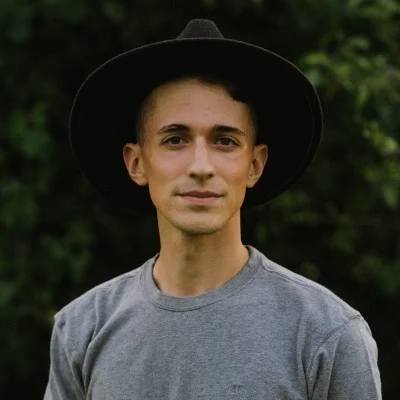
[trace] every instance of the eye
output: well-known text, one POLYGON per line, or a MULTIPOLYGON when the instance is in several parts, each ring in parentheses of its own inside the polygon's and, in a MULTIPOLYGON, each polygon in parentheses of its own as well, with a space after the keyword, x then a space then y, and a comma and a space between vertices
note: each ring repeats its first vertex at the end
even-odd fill
MULTIPOLYGON (((178 145, 182 143, 178 142, 183 138, 179 136, 172 136, 162 142, 164 144, 178 145), (171 142, 174 141, 176 142, 171 142)), ((232 138, 228 137, 220 137, 215 140, 220 141, 226 141, 222 143, 224 143, 224 147, 226 147, 232 145, 236 146, 238 145, 232 138)))
POLYGON ((171 143, 169 142, 173 139, 177 139, 179 140, 182 138, 178 136, 173 136, 169 138, 164 141, 163 143, 178 144, 180 143, 171 143))
POLYGON ((217 139, 220 140, 226 140, 230 142, 234 145, 238 145, 237 144, 234 140, 229 137, 221 137, 217 139))

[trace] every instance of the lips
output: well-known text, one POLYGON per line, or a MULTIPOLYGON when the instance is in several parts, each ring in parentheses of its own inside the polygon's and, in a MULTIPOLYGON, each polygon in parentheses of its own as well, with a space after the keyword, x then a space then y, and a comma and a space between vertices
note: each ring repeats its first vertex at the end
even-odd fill
POLYGON ((220 197, 223 195, 210 191, 189 191, 191 192, 186 192, 181 194, 181 196, 186 196, 202 198, 215 197, 220 197))

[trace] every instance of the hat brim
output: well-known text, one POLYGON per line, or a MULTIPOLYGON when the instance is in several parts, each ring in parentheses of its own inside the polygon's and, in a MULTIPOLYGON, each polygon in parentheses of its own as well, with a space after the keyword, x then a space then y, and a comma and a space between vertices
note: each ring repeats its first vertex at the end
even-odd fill
POLYGON ((180 72, 212 72, 241 81, 252 87, 259 123, 258 142, 267 144, 269 148, 268 160, 262 176, 254 187, 246 191, 243 209, 266 203, 281 193, 298 180, 312 160, 320 140, 322 127, 322 111, 317 93, 305 75, 293 64, 275 53, 255 45, 231 39, 192 38, 158 42, 127 51, 111 59, 92 72, 81 85, 74 100, 69 120, 70 144, 84 174, 104 197, 113 204, 137 212, 147 212, 154 209, 147 186, 140 187, 130 179, 123 162, 122 151, 124 144, 135 140, 134 121, 137 108, 150 90, 180 72))

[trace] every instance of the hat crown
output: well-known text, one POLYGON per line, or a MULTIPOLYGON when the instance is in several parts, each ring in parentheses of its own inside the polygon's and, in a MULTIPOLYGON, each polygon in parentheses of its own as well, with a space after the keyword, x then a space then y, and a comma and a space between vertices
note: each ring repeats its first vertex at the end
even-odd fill
POLYGON ((195 38, 224 38, 224 37, 218 28, 214 21, 207 19, 191 19, 188 23, 184 29, 176 39, 195 38))

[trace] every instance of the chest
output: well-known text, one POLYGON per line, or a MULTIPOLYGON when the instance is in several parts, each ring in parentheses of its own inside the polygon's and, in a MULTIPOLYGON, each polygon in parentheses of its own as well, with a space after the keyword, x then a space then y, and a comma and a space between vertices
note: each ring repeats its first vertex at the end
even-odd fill
POLYGON ((306 399, 306 382, 304 374, 304 357, 296 328, 281 330, 266 316, 238 312, 228 318, 226 314, 215 313, 211 314, 160 313, 157 318, 139 319, 119 318, 109 322, 90 345, 86 358, 86 383, 88 399, 121 400, 151 399, 164 400, 218 399, 222 400, 229 399, 297 400, 306 399))

